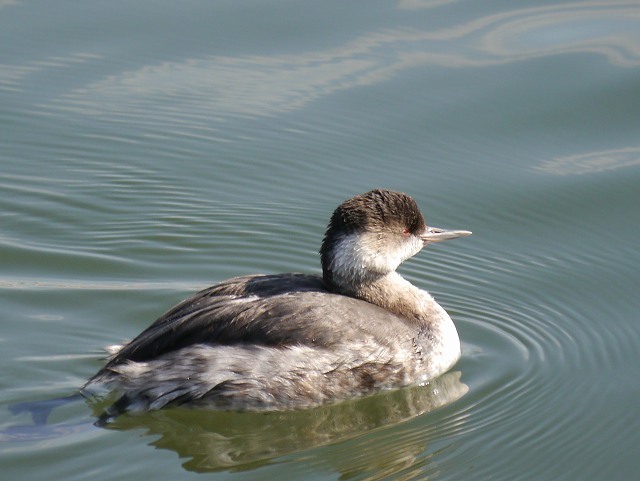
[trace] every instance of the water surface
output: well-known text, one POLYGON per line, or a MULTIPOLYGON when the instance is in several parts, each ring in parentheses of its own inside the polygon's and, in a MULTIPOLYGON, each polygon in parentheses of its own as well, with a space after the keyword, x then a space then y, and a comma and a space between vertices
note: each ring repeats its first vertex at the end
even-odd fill
POLYGON ((0 471, 5 479, 107 480, 128 478, 212 479, 635 479, 638 471, 640 368, 638 275, 640 223, 640 3, 633 1, 526 2, 407 0, 392 2, 92 2, 0 1, 0 304, 3 313, 0 340, 0 471), (108 430, 93 427, 95 405, 80 400, 55 408, 45 425, 35 425, 28 413, 11 413, 9 405, 70 396, 103 364, 103 347, 133 337, 168 308, 196 290, 237 274, 319 271, 318 249, 329 214, 342 200, 375 187, 398 189, 414 196, 433 225, 474 231, 473 237, 428 248, 400 268, 404 276, 432 293, 457 321, 464 355, 452 373, 431 384, 312 410, 272 414, 224 413, 176 409, 121 419, 108 430))

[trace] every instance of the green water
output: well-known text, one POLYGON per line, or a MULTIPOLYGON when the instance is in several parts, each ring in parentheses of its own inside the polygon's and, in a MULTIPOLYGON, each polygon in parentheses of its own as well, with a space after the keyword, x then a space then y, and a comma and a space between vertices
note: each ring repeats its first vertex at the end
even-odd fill
POLYGON ((0 1, 0 364, 0 474, 3 479, 110 480, 121 479, 480 480, 635 480, 640 466, 640 348, 640 253, 640 2, 528 2, 399 0, 395 2, 0 1), (196 290, 240 273, 319 272, 318 249, 329 214, 340 201, 378 186, 411 193, 433 225, 474 231, 473 237, 428 248, 400 268, 403 275, 435 296, 454 317, 463 343, 463 357, 452 372, 435 383, 307 411, 264 414, 175 409, 119 419, 109 430, 93 427, 94 406, 79 400, 55 409, 45 425, 38 425, 25 413, 13 414, 10 405, 72 395, 103 363, 103 347, 133 337, 167 309, 196 290))

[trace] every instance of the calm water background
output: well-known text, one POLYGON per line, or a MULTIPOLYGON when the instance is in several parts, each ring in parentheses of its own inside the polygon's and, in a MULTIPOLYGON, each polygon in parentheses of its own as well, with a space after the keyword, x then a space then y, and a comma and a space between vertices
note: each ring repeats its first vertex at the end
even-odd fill
POLYGON ((238 1, 60 1, 0 0, 0 439, 1 479, 109 480, 122 479, 299 479, 304 480, 425 479, 636 479, 640 464, 640 268, 640 2, 606 1, 573 2, 414 0, 366 2, 238 1), (102 365, 102 347, 134 336, 167 308, 197 289, 234 275, 259 272, 319 272, 318 246, 329 214, 340 201, 378 186, 413 194, 433 225, 474 230, 474 237, 428 248, 401 268, 407 279, 431 291, 455 318, 463 343, 463 357, 454 372, 437 383, 309 411, 265 415, 176 410, 120 419, 110 430, 92 427, 94 406, 80 400, 54 410, 46 425, 35 425, 27 414, 11 414, 9 405, 70 395, 102 365))

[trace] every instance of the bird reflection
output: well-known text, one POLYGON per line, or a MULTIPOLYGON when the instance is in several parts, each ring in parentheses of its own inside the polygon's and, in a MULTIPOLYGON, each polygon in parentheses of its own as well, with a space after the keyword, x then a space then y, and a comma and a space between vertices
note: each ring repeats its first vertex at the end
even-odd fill
MULTIPOLYGON (((460 372, 449 372, 425 385, 401 389, 314 409, 266 413, 213 411, 180 408, 156 411, 138 415, 121 416, 106 427, 115 430, 144 429, 152 438, 150 445, 176 452, 180 458, 186 459, 183 465, 187 470, 199 472, 247 470, 272 463, 275 458, 311 448, 354 439, 375 429, 393 426, 456 401, 468 391, 468 387, 460 381, 460 372)), ((401 443, 371 442, 358 460, 336 456, 317 462, 328 463, 330 468, 350 477, 358 472, 401 466, 406 468, 413 464, 417 456, 425 450, 428 436, 409 436, 401 443)), ((98 411, 102 406, 94 405, 98 411)))

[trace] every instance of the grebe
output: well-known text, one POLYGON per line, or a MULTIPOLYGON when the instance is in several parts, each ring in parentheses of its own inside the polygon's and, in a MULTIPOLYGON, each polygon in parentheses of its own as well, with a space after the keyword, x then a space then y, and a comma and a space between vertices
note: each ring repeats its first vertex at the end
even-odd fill
POLYGON ((100 418, 105 422, 126 411, 142 411, 177 405, 209 405, 225 409, 275 410, 304 408, 388 389, 429 381, 450 369, 461 355, 459 338, 453 320, 429 293, 414 286, 395 271, 398 266, 430 243, 471 235, 467 230, 450 231, 427 226, 415 201, 407 194, 384 190, 373 190, 345 201, 333 213, 321 246, 322 276, 293 273, 236 277, 197 293, 167 312, 134 339, 120 348, 83 388, 86 393, 102 383, 120 395, 100 418))

